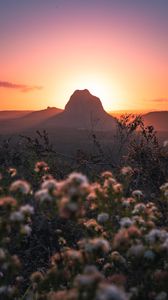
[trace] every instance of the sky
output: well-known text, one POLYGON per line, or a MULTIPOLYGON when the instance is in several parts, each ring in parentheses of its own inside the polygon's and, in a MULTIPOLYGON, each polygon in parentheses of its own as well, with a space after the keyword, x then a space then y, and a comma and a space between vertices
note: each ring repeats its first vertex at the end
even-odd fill
POLYGON ((89 89, 91 93, 100 98, 106 110, 168 110, 168 0, 28 0, 0 0, 0 110, 17 109, 43 109, 49 106, 63 108, 75 89, 89 89))

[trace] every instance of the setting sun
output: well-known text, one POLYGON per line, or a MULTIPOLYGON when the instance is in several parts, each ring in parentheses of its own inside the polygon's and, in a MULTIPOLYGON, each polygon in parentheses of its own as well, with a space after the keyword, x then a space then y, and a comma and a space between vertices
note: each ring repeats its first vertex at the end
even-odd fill
POLYGON ((107 78, 105 79, 102 75, 102 78, 97 76, 95 73, 94 75, 90 75, 80 76, 72 79, 72 81, 67 82, 67 92, 71 94, 72 94, 75 89, 84 90, 84 89, 88 89, 92 95, 93 95, 100 98, 102 102, 104 107, 106 110, 110 110, 112 106, 114 106, 115 93, 115 87, 111 85, 107 78))

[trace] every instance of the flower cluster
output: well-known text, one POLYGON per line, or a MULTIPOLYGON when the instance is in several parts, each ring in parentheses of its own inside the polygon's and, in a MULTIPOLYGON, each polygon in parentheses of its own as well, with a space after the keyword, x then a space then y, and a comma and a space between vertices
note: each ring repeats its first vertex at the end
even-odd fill
POLYGON ((0 201, 0 299, 24 299, 75 300, 139 300, 143 299, 150 300, 168 300, 168 229, 167 225, 168 211, 167 200, 168 182, 161 186, 161 195, 158 201, 146 200, 144 193, 140 190, 126 192, 128 179, 132 177, 133 171, 130 167, 123 167, 120 174, 123 179, 123 183, 119 182, 110 171, 102 173, 98 181, 90 183, 87 177, 80 173, 74 172, 61 181, 49 174, 49 166, 44 162, 37 162, 34 171, 34 178, 40 177, 40 184, 37 190, 33 188, 34 184, 21 179, 14 180, 18 170, 11 168, 9 172, 13 181, 9 183, 8 188, 2 186, 2 194, 0 201), (37 257, 40 263, 30 268, 30 264, 37 257), (35 253, 35 257, 26 255, 28 253, 35 253), (46 257, 40 257, 44 249, 46 257))

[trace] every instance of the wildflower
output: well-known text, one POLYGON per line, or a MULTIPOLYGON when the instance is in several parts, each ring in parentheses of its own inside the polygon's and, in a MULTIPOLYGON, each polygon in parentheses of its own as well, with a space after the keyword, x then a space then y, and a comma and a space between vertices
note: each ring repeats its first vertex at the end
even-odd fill
POLYGON ((35 170, 34 168, 35 172, 39 173, 40 172, 45 172, 49 171, 49 167, 47 163, 43 161, 40 161, 36 163, 35 166, 35 170))
POLYGON ((107 213, 100 213, 97 217, 97 221, 101 224, 103 224, 109 220, 109 214, 107 213))
POLYGON ((33 283, 38 283, 42 281, 43 279, 43 274, 39 271, 35 271, 37 272, 32 273, 30 278, 33 283))
POLYGON ((6 256, 5 252, 3 248, 0 248, 0 261, 3 261, 4 260, 6 256))
POLYGON ((130 176, 133 174, 133 169, 129 166, 125 166, 127 167, 123 167, 121 170, 121 174, 125 176, 127 175, 130 176))
POLYGON ((114 192, 118 194, 122 192, 123 190, 123 186, 119 183, 115 183, 113 186, 113 188, 114 192))
POLYGON ((126 259, 117 251, 113 251, 110 256, 113 262, 121 265, 126 266, 126 259))
POLYGON ((120 221, 120 226, 123 227, 127 228, 133 224, 133 222, 130 218, 126 217, 123 217, 120 221))
POLYGON ((26 215, 30 215, 34 214, 34 208, 28 204, 20 207, 20 212, 26 215))
POLYGON ((126 199, 122 199, 122 205, 124 208, 128 208, 136 202, 135 198, 130 197, 126 199))
POLYGON ((123 229, 120 229, 116 235, 114 236, 113 245, 114 249, 121 248, 119 247, 125 246, 123 247, 128 246, 129 242, 129 237, 128 232, 125 228, 121 228, 123 229))
POLYGON ((149 243, 150 244, 152 245, 156 243, 165 242, 168 237, 168 232, 167 232, 164 230, 157 229, 153 229, 146 235, 146 239, 149 243))
POLYGON ((90 266, 86 266, 84 270, 84 273, 79 275, 75 278, 75 285, 83 288, 91 287, 93 284, 95 287, 95 284, 100 282, 103 278, 103 275, 99 272, 95 266, 89 265, 90 266))
POLYGON ((165 198, 168 198, 168 191, 167 189, 164 193, 165 198))
POLYGON ((12 197, 7 196, 9 197, 4 197, 0 199, 0 207, 4 206, 11 207, 18 205, 17 204, 16 200, 12 197))
POLYGON ((101 176, 102 178, 107 179, 114 177, 113 176, 112 172, 110 171, 106 171, 102 173, 101 176))
POLYGON ((110 188, 114 188, 112 187, 116 184, 118 184, 116 180, 117 179, 111 178, 107 178, 109 179, 105 179, 103 186, 105 190, 108 190, 110 188))
POLYGON ((17 173, 17 172, 16 168, 10 168, 8 169, 8 173, 9 173, 11 177, 15 177, 17 173))
POLYGON ((88 180, 86 176, 80 173, 75 172, 71 173, 68 177, 68 181, 71 182, 72 182, 77 185, 88 184, 88 180))
POLYGON ((47 189, 42 189, 40 190, 35 193, 35 199, 41 202, 41 203, 45 202, 49 202, 53 199, 52 198, 47 189))
POLYGON ((17 211, 12 213, 11 212, 10 219, 12 222, 22 222, 24 219, 23 213, 19 211, 17 211))
POLYGON ((96 300, 126 300, 128 299, 125 293, 116 286, 115 285, 103 284, 101 284, 96 294, 96 300))
POLYGON ((10 191, 13 192, 20 192, 24 194, 28 194, 30 191, 30 185, 27 181, 23 180, 17 180, 13 182, 10 187, 10 191))
POLYGON ((138 225, 136 226, 141 227, 145 226, 146 223, 143 217, 138 215, 133 216, 132 218, 134 225, 138 225))
POLYGON ((104 239, 100 238, 93 238, 95 239, 91 239, 87 241, 85 240, 79 242, 79 245, 85 249, 85 251, 89 253, 96 252, 96 253, 100 251, 101 252, 105 254, 109 252, 110 250, 110 246, 108 241, 104 239))
POLYGON ((11 258, 11 262, 16 269, 17 267, 17 269, 21 267, 21 263, 17 255, 13 255, 11 258))
POLYGON ((25 225, 21 227, 21 234, 29 236, 30 235, 32 230, 30 226, 29 225, 25 225))
POLYGON ((68 249, 64 254, 64 256, 66 260, 66 261, 70 262, 71 266, 72 264, 72 262, 82 263, 83 262, 83 258, 81 252, 76 250, 70 249, 68 249))
POLYGON ((45 181, 54 179, 52 175, 50 174, 46 174, 44 175, 43 175, 41 179, 43 183, 45 181))
POLYGON ((167 300, 168 294, 165 292, 163 291, 158 294, 157 295, 155 298, 155 300, 167 300))
POLYGON ((168 182, 167 182, 163 184, 160 188, 161 191, 164 192, 168 190, 168 182))
POLYGON ((87 177, 80 173, 79 173, 73 172, 75 173, 71 173, 65 181, 65 184, 63 186, 63 190, 67 193, 68 193, 70 197, 77 196, 82 196, 86 195, 86 194, 89 190, 89 183, 87 177))
POLYGON ((69 218, 73 216, 79 215, 82 211, 82 207, 79 208, 78 204, 75 202, 71 202, 69 198, 67 197, 62 197, 60 202, 59 205, 59 215, 64 218, 69 218))
POLYGON ((146 208, 145 204, 143 203, 139 203, 137 204, 136 204, 133 211, 132 210, 132 214, 135 214, 133 215, 137 214, 141 214, 145 212, 146 208))
POLYGON ((45 189, 51 191, 55 190, 57 187, 57 181, 54 179, 51 179, 44 181, 41 186, 42 189, 45 189))
POLYGON ((129 249, 127 255, 128 253, 128 256, 142 257, 144 253, 145 249, 145 247, 141 244, 137 244, 139 245, 132 245, 129 249))
POLYGON ((128 228, 127 230, 129 237, 134 239, 135 238, 139 238, 141 235, 141 231, 138 229, 139 228, 134 225, 133 225, 129 227, 128 228))
POLYGON ((141 199, 143 196, 143 194, 141 190, 135 190, 132 192, 132 196, 136 198, 141 199))
POLYGON ((163 143, 163 147, 167 147, 168 145, 168 140, 165 140, 163 143))
POLYGON ((166 238, 166 239, 162 245, 161 246, 162 249, 168 252, 168 238, 166 238))
POLYGON ((84 224, 86 227, 87 228, 90 230, 97 232, 102 233, 103 229, 101 225, 97 223, 98 222, 94 219, 90 219, 85 222, 84 223, 84 224))

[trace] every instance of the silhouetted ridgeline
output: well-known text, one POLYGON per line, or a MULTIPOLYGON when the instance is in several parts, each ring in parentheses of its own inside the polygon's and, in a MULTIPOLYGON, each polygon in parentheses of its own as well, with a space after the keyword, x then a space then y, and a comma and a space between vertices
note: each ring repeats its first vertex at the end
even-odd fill
MULTIPOLYGON (((31 112, 26 111, 16 112, 18 111, 0 112, 0 134, 10 134, 28 132, 34 132, 38 129, 42 130, 44 129, 53 134, 53 133, 58 134, 58 129, 64 131, 68 129, 77 130, 83 130, 93 132, 105 132, 109 131, 114 133, 116 129, 116 118, 106 112, 103 107, 100 99, 90 94, 89 90, 76 90, 73 94, 63 110, 56 108, 48 108, 43 110, 31 112)), ((166 136, 168 129, 168 111, 160 111, 158 112, 151 112, 143 115, 143 121, 146 126, 153 125, 156 131, 160 132, 159 135, 163 137, 162 139, 166 138, 166 136)))

